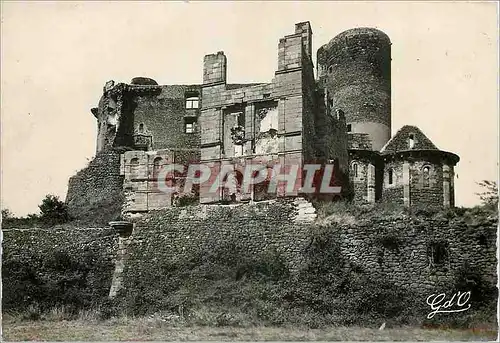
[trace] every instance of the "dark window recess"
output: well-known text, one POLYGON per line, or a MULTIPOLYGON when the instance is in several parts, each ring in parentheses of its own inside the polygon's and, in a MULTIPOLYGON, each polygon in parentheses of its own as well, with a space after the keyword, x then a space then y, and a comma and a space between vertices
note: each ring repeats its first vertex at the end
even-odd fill
POLYGON ((415 135, 411 134, 409 136, 409 148, 412 149, 413 149, 415 144, 414 136, 415 135))
POLYGON ((487 245, 487 239, 485 235, 483 234, 482 234, 478 237, 478 241, 480 245, 485 246, 487 245))
POLYGON ((358 165, 359 164, 355 163, 353 165, 353 173, 354 177, 358 177, 358 165))
POLYGON ((389 169, 388 174, 388 181, 389 185, 392 185, 393 183, 393 170, 391 169, 389 169))
POLYGON ((198 109, 200 104, 199 101, 199 94, 196 92, 189 92, 185 94, 185 103, 186 109, 198 109))
POLYGON ((158 176, 161 166, 162 162, 162 158, 160 157, 156 157, 153 162, 153 174, 154 176, 158 176))
POLYGON ((429 166, 425 166, 423 169, 423 176, 422 174, 423 180, 423 187, 429 187, 430 185, 430 168, 429 166))
POLYGON ((185 117, 184 120, 184 132, 188 134, 195 133, 196 125, 196 118, 185 117))
POLYGON ((237 113, 237 118, 238 126, 240 126, 244 128, 245 126, 245 113, 243 112, 239 112, 241 113, 237 113))
POLYGON ((352 132, 352 124, 347 124, 347 132, 352 132))
POLYGON ((430 265, 439 265, 443 264, 447 261, 448 257, 448 247, 446 243, 442 242, 434 242, 430 244, 429 244, 427 253, 429 259, 430 265))

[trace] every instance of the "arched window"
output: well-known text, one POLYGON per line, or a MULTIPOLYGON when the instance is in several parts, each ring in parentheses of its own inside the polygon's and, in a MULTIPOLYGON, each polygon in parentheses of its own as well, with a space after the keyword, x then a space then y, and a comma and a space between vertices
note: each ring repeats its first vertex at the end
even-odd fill
POLYGON ((430 187, 430 166, 424 166, 422 169, 422 183, 423 187, 430 187))
POLYGON ((357 163, 353 163, 352 165, 352 169, 353 175, 354 177, 358 177, 358 165, 357 163))
POLYGON ((144 131, 144 125, 142 122, 140 125, 139 123, 138 131, 139 133, 143 133, 144 131))
POLYGON ((389 169, 388 172, 388 184, 391 185, 392 185, 394 180, 393 179, 393 169, 389 169))
POLYGON ((153 176, 156 177, 157 177, 161 168, 162 157, 156 157, 153 161, 153 176))

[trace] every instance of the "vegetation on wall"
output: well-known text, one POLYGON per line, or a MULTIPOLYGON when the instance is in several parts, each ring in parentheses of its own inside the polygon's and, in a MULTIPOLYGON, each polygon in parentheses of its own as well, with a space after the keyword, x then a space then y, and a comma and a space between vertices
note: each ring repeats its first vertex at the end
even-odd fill
POLYGON ((35 230, 4 230, 3 254, 2 259, 2 309, 7 312, 18 312, 25 313, 31 319, 37 319, 41 314, 54 308, 62 306, 75 313, 82 309, 96 307, 105 300, 109 292, 112 272, 114 268, 113 256, 117 245, 117 236, 113 231, 102 229, 39 229, 35 230))
POLYGON ((486 180, 481 181, 477 184, 482 187, 483 191, 477 194, 480 198, 484 207, 494 211, 498 211, 499 198, 498 187, 497 182, 486 180))
MULTIPOLYGON (((187 324, 216 326, 281 325, 304 325, 310 327, 345 325, 379 326, 383 322, 393 325, 405 324, 422 325, 455 325, 459 327, 495 321, 497 289, 477 266, 463 264, 446 283, 436 283, 436 289, 450 295, 457 290, 472 291, 472 309, 458 316, 437 316, 429 320, 426 316, 430 310, 425 301, 426 295, 413 288, 404 288, 380 273, 375 273, 371 266, 346 254, 345 237, 341 239, 346 230, 366 230, 380 217, 392 224, 385 229, 379 223, 376 229, 361 232, 359 237, 368 236, 368 244, 380 253, 380 263, 386 263, 391 254, 403 254, 408 244, 405 234, 410 216, 416 216, 414 223, 422 228, 436 224, 422 213, 407 214, 404 210, 377 205, 373 207, 354 207, 348 204, 336 203, 317 206, 321 217, 317 224, 302 228, 307 245, 294 242, 294 247, 300 246, 300 261, 292 271, 286 244, 281 247, 272 237, 294 241, 295 236, 271 236, 281 229, 276 223, 298 230, 288 219, 285 207, 244 207, 252 210, 245 212, 227 207, 219 207, 217 221, 212 212, 197 213, 198 217, 191 218, 188 208, 153 214, 144 219, 144 227, 133 235, 138 241, 128 246, 122 289, 113 301, 107 298, 114 268, 114 259, 118 247, 116 234, 108 229, 66 230, 7 230, 4 235, 3 278, 4 292, 3 307, 6 312, 25 312, 29 318, 43 317, 43 313, 57 306, 64 306, 75 312, 93 307, 104 318, 123 315, 154 315, 164 318, 174 318, 187 324), (225 239, 214 239, 208 244, 196 244, 195 234, 201 226, 212 236, 230 227, 239 226, 232 235, 224 233, 225 239), (255 234, 254 221, 265 229, 255 234), (184 217, 177 222, 176 215, 182 212, 184 217), (171 233, 183 229, 178 238, 171 233)), ((491 244, 491 212, 478 207, 473 209, 452 209, 435 213, 434 217, 445 223, 452 221, 466 234, 477 238, 477 244, 491 244)))

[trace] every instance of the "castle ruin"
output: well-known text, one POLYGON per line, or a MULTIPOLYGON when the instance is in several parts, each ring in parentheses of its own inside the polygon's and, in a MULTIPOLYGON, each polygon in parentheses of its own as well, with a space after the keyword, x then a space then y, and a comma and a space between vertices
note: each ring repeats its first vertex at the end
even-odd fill
MULTIPOLYGON (((239 171, 258 160, 269 168, 277 164, 333 163, 344 195, 359 204, 386 201, 408 206, 454 207, 454 168, 460 158, 455 154, 439 150, 418 127, 404 126, 393 136, 391 130, 391 42, 387 35, 375 28, 354 28, 341 33, 317 50, 316 78, 312 58, 312 31, 309 21, 295 24, 295 32, 279 40, 277 69, 270 83, 227 84, 227 59, 223 52, 207 55, 203 58, 203 79, 201 84, 187 85, 160 85, 150 78, 136 77, 128 84, 109 81, 105 84, 98 106, 90 110, 96 118, 98 126, 96 157, 89 166, 70 179, 67 200, 70 212, 86 200, 99 207, 99 201, 122 194, 125 198, 123 208, 125 212, 145 212, 175 205, 175 195, 159 191, 156 178, 163 165, 174 163, 203 163, 217 170, 229 166, 239 175, 239 171)), ((230 200, 241 202, 301 195, 277 189, 276 194, 264 194, 254 190, 242 190, 233 198, 222 190, 215 194, 201 187, 196 195, 202 204, 219 203, 230 200)), ((182 175, 172 179, 172 185, 181 187, 183 179, 182 175)))

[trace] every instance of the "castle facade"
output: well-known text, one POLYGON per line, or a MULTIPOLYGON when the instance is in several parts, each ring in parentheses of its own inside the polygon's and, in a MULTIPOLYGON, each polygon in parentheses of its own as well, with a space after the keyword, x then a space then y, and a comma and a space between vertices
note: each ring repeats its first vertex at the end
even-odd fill
MULTIPOLYGON (((158 85, 156 81, 143 77, 134 78, 129 84, 107 81, 98 107, 91 109, 98 122, 97 155, 93 168, 108 163, 120 163, 119 170, 114 177, 122 187, 125 197, 125 212, 139 212, 153 210, 175 205, 175 194, 158 191, 157 176, 163 166, 169 164, 203 163, 213 170, 233 168, 238 183, 246 165, 258 162, 270 169, 277 164, 302 166, 307 163, 334 163, 337 183, 342 186, 342 196, 350 198, 357 203, 391 202, 407 206, 454 207, 454 167, 460 159, 456 154, 439 150, 416 126, 404 126, 393 136, 391 130, 391 42, 386 34, 374 28, 355 28, 341 33, 317 51, 316 77, 312 57, 312 31, 309 22, 295 24, 295 31, 279 40, 277 69, 270 83, 227 84, 227 59, 223 52, 207 55, 203 58, 203 79, 201 84, 187 85, 158 85), (101 157, 121 147, 120 159, 101 157)), ((202 185, 196 194, 201 203, 218 203, 226 201, 256 201, 272 198, 300 196, 299 192, 288 192, 278 187, 275 194, 265 194, 254 189, 240 189, 237 194, 228 194, 223 190, 217 193, 210 192, 202 185)), ((70 207, 76 189, 81 189, 81 181, 92 182, 93 176, 84 171, 70 180, 67 201, 70 207)), ((172 185, 182 187, 185 174, 172 179, 172 185)))

